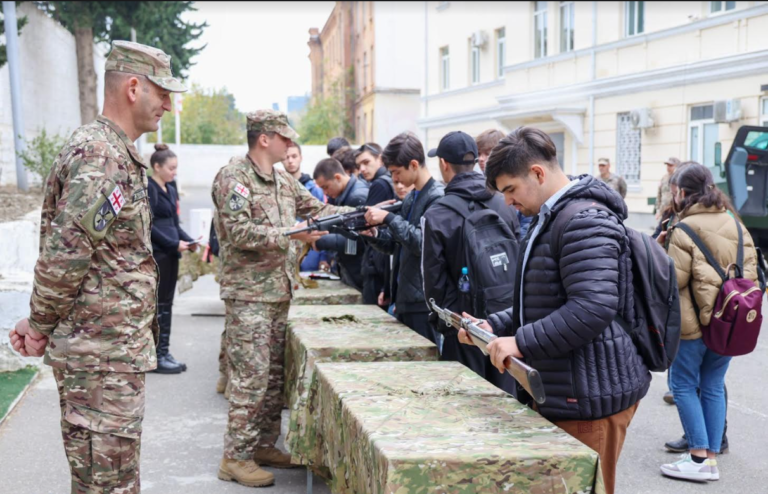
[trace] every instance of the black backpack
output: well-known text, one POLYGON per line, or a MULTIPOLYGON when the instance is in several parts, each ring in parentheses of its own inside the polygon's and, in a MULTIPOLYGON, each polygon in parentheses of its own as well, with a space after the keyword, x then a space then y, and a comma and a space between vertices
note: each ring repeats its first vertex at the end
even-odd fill
POLYGON ((448 195, 440 199, 440 203, 461 215, 464 220, 462 231, 462 255, 464 266, 468 268, 468 276, 470 280, 470 294, 459 293, 461 304, 470 313, 478 317, 485 317, 490 314, 507 309, 512 306, 514 294, 514 282, 519 246, 516 235, 498 213, 485 202, 467 202, 456 195, 448 195))
MULTIPOLYGON (((633 280, 635 321, 627 321, 619 314, 615 319, 631 337, 645 364, 651 371, 660 372, 667 370, 676 356, 679 346, 681 331, 681 319, 678 287, 674 262, 660 245, 648 235, 628 227, 619 219, 627 233, 629 240, 628 248, 631 260, 633 280)), ((553 223, 552 231, 560 233, 553 236, 552 252, 559 258, 563 230, 570 220, 579 212, 590 209, 602 210, 617 218, 616 214, 602 204, 586 201, 573 201, 558 213, 553 223)))

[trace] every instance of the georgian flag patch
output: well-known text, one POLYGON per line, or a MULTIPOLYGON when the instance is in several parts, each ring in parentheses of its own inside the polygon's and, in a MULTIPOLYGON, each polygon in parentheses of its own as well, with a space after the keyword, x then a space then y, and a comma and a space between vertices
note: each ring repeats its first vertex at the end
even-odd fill
POLYGON ((122 192, 119 187, 120 186, 115 186, 114 190, 110 194, 108 198, 114 212, 115 216, 117 216, 125 204, 125 200, 122 192))
POLYGON ((246 199, 249 197, 250 193, 249 189, 242 184, 238 182, 234 188, 234 192, 235 192, 241 196, 246 199))

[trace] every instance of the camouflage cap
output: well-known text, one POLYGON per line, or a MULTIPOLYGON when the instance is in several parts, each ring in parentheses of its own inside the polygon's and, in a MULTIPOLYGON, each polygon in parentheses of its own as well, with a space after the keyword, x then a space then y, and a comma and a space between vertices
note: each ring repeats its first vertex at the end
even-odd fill
POLYGON ((139 75, 145 75, 151 81, 162 88, 172 92, 185 92, 189 89, 173 76, 170 63, 171 57, 159 49, 137 43, 126 41, 113 41, 112 49, 107 59, 105 70, 129 73, 139 75))
POLYGON ((249 112, 246 116, 247 120, 247 130, 252 131, 275 132, 285 137, 295 141, 300 137, 294 129, 290 127, 286 113, 273 110, 266 109, 253 112, 249 112))

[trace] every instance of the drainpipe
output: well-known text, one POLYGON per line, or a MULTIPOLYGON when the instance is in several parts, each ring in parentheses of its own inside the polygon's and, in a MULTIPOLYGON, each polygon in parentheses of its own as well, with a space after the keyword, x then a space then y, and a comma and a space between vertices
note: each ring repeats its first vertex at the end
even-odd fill
MULTIPOLYGON (((594 95, 590 95, 589 100, 589 158, 589 174, 593 176, 594 174, 594 163, 595 159, 594 154, 595 115, 595 99, 594 95)), ((592 38, 591 61, 591 79, 593 82, 596 78, 596 54, 595 49, 597 42, 597 1, 592 1, 592 38)))
MULTIPOLYGON (((20 155, 25 149, 25 135, 24 114, 22 105, 20 65, 20 59, 18 53, 18 34, 16 10, 16 4, 12 1, 2 1, 6 37, 7 60, 9 68, 12 115, 14 138, 14 150, 16 169, 17 186, 21 191, 28 192, 27 172, 20 155)), ((43 181, 47 178, 42 176, 43 181)))
MULTIPOLYGON (((423 117, 427 118, 429 114, 428 109, 429 102, 428 97, 429 66, 428 59, 428 2, 424 1, 424 16, 425 20, 424 27, 424 113, 423 117)), ((428 127, 424 127, 424 144, 428 147, 428 127)))

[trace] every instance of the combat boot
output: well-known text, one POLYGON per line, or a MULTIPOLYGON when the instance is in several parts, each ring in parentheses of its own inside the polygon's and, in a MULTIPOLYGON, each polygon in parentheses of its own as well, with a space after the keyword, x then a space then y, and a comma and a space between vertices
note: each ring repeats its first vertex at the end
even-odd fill
POLYGON ((228 383, 228 379, 226 375, 222 373, 221 372, 216 385, 216 392, 219 394, 223 394, 225 391, 228 383))
POLYGON ((225 481, 233 481, 245 486, 254 487, 262 487, 274 484, 274 475, 260 468, 258 464, 251 460, 234 460, 223 458, 218 473, 218 478, 225 481))
POLYGON ((299 466, 291 463, 291 456, 274 447, 270 448, 257 448, 254 454, 254 460, 256 463, 276 468, 295 468, 299 466))

